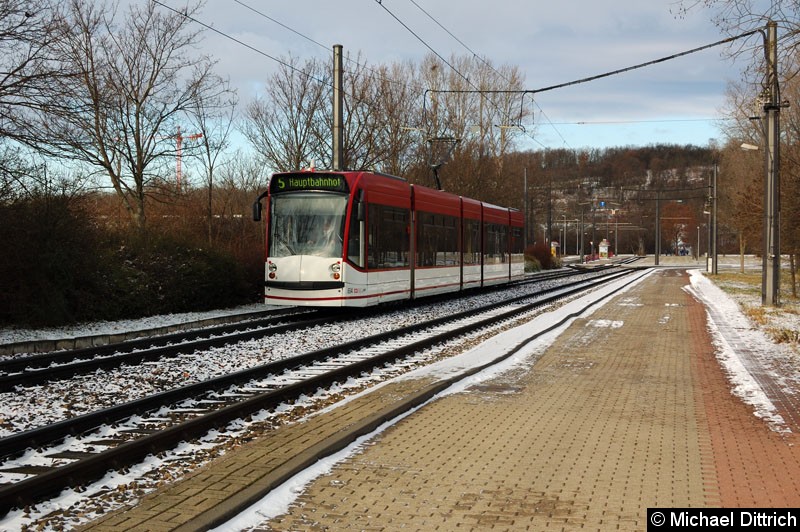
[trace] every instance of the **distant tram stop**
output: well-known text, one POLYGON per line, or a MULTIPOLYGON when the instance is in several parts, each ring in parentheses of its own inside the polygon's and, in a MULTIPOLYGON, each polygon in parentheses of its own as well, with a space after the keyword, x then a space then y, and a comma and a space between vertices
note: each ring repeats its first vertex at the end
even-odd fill
POLYGON ((599 247, 599 259, 605 259, 609 258, 609 242, 607 239, 603 239, 599 244, 598 249, 599 247))

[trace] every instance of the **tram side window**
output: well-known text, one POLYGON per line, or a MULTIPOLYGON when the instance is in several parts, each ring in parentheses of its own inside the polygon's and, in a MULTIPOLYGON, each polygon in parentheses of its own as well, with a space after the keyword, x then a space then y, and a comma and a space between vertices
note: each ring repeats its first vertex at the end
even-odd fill
POLYGON ((512 262, 524 262, 524 248, 522 234, 522 228, 518 227, 511 227, 511 244, 512 262))
POLYGON ((409 211, 405 209, 375 204, 370 204, 368 212, 369 227, 368 246, 368 267, 376 269, 400 268, 409 267, 409 237, 408 233, 409 221, 409 211))
POLYGON ((423 212, 418 212, 417 219, 417 266, 449 266, 458 265, 458 219, 452 216, 423 212))
POLYGON ((508 231, 506 226, 497 224, 487 224, 485 227, 485 264, 498 264, 508 262, 508 231))
POLYGON ((480 264, 481 260, 480 237, 480 222, 477 220, 464 219, 464 240, 463 263, 466 265, 475 265, 480 264))
POLYGON ((350 262, 361 268, 365 266, 364 261, 362 237, 361 232, 362 224, 358 217, 358 209, 354 207, 350 219, 347 256, 350 262))

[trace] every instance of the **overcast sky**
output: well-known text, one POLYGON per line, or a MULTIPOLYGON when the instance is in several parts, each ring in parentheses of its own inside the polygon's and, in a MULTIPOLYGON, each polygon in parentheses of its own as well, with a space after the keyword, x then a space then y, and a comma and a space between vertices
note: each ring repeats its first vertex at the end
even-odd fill
MULTIPOLYGON (((436 24, 444 26, 471 50, 497 64, 517 65, 524 76, 526 89, 538 89, 620 69, 700 47, 724 39, 706 11, 698 10, 681 19, 675 15, 679 0, 567 0, 553 1, 487 0, 326 0, 210 0, 196 18, 273 57, 330 58, 333 44, 342 44, 346 52, 360 53, 371 64, 407 59, 419 62, 432 50, 444 57, 472 54, 436 24), (319 46, 245 7, 250 6, 326 47, 319 46), (394 16, 414 31, 426 44, 411 34, 394 16)), ((596 81, 536 95, 536 129, 530 127, 519 145, 525 149, 598 147, 668 143, 707 145, 710 138, 718 138, 727 82, 737 79, 745 65, 727 59, 721 46, 660 64, 596 81)), ((231 78, 244 103, 262 90, 268 76, 277 69, 277 62, 207 30, 202 49, 218 59, 217 73, 231 78)), ((177 8, 185 0, 159 0, 177 8)))

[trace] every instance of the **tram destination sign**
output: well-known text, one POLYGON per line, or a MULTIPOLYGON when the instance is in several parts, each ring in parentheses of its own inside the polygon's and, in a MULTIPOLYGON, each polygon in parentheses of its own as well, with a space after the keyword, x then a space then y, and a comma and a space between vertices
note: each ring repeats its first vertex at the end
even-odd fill
POLYGON ((309 190, 339 192, 348 192, 348 187, 344 176, 335 174, 321 174, 299 173, 297 174, 277 174, 273 176, 270 182, 270 192, 274 194, 278 193, 309 190))

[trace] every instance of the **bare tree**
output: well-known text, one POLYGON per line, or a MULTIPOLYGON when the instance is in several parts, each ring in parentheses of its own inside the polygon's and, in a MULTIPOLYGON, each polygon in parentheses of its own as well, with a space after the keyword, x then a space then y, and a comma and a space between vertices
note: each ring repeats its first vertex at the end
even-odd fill
MULTIPOLYGON (((476 63, 471 57, 453 58, 446 69, 440 59, 430 56, 417 68, 412 63, 370 66, 358 53, 355 58, 348 55, 344 83, 344 167, 350 169, 371 169, 404 175, 408 172, 415 181, 430 184, 430 167, 440 163, 443 154, 460 163, 448 165, 454 177, 447 189, 464 193, 485 192, 487 182, 495 190, 501 189, 502 157, 514 147, 514 126, 528 115, 521 110, 521 94, 522 78, 515 67, 502 67, 498 70, 487 61, 476 63), (477 79, 479 90, 469 79, 477 79)), ((248 106, 245 133, 267 163, 280 170, 300 168, 312 159, 324 168, 331 165, 332 93, 330 68, 315 61, 309 61, 302 68, 291 58, 269 82, 266 97, 248 106)))
MULTIPOLYGON (((263 247, 265 234, 261 225, 251 223, 249 214, 253 199, 267 187, 270 178, 259 156, 249 155, 237 150, 227 163, 219 170, 219 180, 214 197, 214 209, 223 222, 213 228, 218 235, 218 245, 224 245, 228 250, 242 249, 253 249, 253 242, 260 241, 263 247), (239 224, 231 223, 238 220, 239 224)), ((263 268, 263 255, 259 255, 260 267, 263 268)))
POLYGON ((52 55, 51 45, 61 39, 60 27, 54 22, 57 16, 56 5, 50 0, 0 0, 0 118, 0 137, 26 142, 30 136, 24 117, 32 109, 40 109, 43 99, 43 93, 49 93, 53 79, 66 74, 64 67, 52 55))
POLYGON ((233 126, 236 106, 236 93, 230 89, 225 81, 218 84, 219 92, 211 93, 199 93, 195 95, 189 118, 201 140, 196 149, 191 152, 199 161, 203 169, 204 182, 207 188, 207 213, 208 241, 210 246, 213 242, 213 198, 215 171, 218 165, 219 157, 228 146, 233 126))
POLYGON ((529 114, 522 106, 522 77, 515 67, 505 66, 497 68, 486 60, 477 61, 471 57, 452 57, 448 65, 430 55, 421 66, 418 77, 428 89, 425 103, 424 123, 430 137, 451 137, 459 140, 452 153, 452 162, 443 167, 443 179, 448 190, 475 197, 494 199, 502 195, 502 189, 507 188, 503 172, 503 158, 515 148, 522 122, 529 114))
POLYGON ((330 144, 325 145, 319 133, 329 121, 324 119, 321 112, 326 106, 325 99, 329 94, 330 76, 317 60, 309 60, 301 67, 297 58, 284 59, 281 66, 266 85, 266 96, 251 102, 245 110, 246 121, 243 132, 267 165, 275 171, 289 171, 303 168, 319 157, 325 151, 330 151, 330 144))
MULTIPOLYGON (((800 227, 798 223, 800 219, 800 110, 795 102, 800 101, 800 79, 796 76, 787 76, 782 85, 782 97, 793 103, 790 107, 781 110, 781 122, 783 131, 781 151, 781 247, 783 253, 788 253, 790 258, 790 272, 792 296, 797 298, 797 270, 800 265, 800 227)), ((800 50, 796 50, 792 58, 794 65, 800 65, 800 50)), ((799 66, 788 71, 796 71, 799 66)))
POLYGON ((30 196, 35 191, 40 192, 49 188, 43 161, 34 150, 25 149, 24 144, 30 144, 30 130, 27 120, 31 112, 41 109, 44 93, 50 92, 52 80, 67 74, 61 64, 52 57, 50 45, 60 39, 59 28, 54 22, 56 16, 58 4, 50 0, 0 0, 0 200, 30 196))
MULTIPOLYGON (((763 146, 763 121, 758 96, 758 85, 743 83, 731 83, 727 90, 726 113, 731 119, 723 130, 730 140, 724 152, 722 174, 726 184, 721 190, 720 195, 723 199, 723 214, 727 216, 726 222, 737 230, 741 254, 749 244, 754 248, 760 244, 763 209, 764 152, 745 154, 741 153, 740 145, 744 142, 758 146, 763 146)), ((800 251, 800 228, 796 222, 800 207, 798 196, 800 188, 800 109, 792 105, 781 109, 782 134, 781 139, 781 241, 782 253, 789 253, 793 295, 797 292, 796 281, 797 256, 800 251)), ((800 61, 800 51, 796 51, 791 55, 786 55, 785 60, 788 67, 781 76, 782 98, 794 103, 800 95, 800 79, 792 72, 797 72, 800 61)))
MULTIPOLYGON (((359 53, 354 60, 348 53, 347 62, 348 66, 344 82, 345 97, 344 102, 344 115, 343 164, 346 169, 374 169, 387 158, 389 148, 386 144, 386 138, 382 134, 388 118, 385 112, 389 110, 384 104, 384 98, 389 95, 383 89, 390 89, 392 83, 385 80, 379 72, 368 67, 359 53)), ((329 125, 324 132, 331 131, 332 121, 325 121, 329 125)), ((325 115, 332 116, 332 111, 325 115)), ((330 138, 329 134, 324 138, 330 138)))
MULTIPOLYGON (((132 4, 119 23, 117 9, 89 0, 70 0, 64 15, 59 19, 64 38, 53 46, 53 53, 73 76, 53 80, 50 105, 43 106, 32 125, 33 143, 53 155, 78 161, 110 180, 136 227, 142 231, 146 225, 145 200, 149 190, 159 177, 155 169, 159 163, 174 159, 177 149, 170 137, 200 95, 220 93, 221 80, 212 73, 213 62, 209 59, 195 55, 198 33, 189 29, 190 20, 182 13, 160 11, 154 3, 132 4)), ((183 13, 190 16, 196 8, 187 7, 183 13)))
POLYGON ((736 234, 740 255, 740 270, 744 268, 744 256, 748 248, 760 250, 763 209, 762 203, 763 191, 763 159, 756 154, 742 151, 740 147, 741 141, 733 139, 722 149, 718 181, 718 193, 719 223, 733 230, 736 234))
POLYGON ((419 106, 422 95, 422 89, 418 84, 409 83, 415 70, 413 63, 397 63, 389 65, 382 65, 373 70, 377 96, 374 103, 380 108, 379 115, 384 117, 376 122, 374 134, 380 139, 378 143, 382 146, 381 161, 375 165, 380 170, 393 175, 405 176, 409 170, 420 159, 417 150, 419 146, 421 123, 421 114, 419 106))
MULTIPOLYGON (((278 170, 295 170, 312 162, 321 167, 330 167, 332 163, 332 91, 330 65, 314 60, 308 61, 301 67, 296 59, 289 58, 266 86, 266 96, 248 105, 244 133, 269 165, 278 170)), ((410 64, 370 66, 359 53, 354 57, 348 53, 343 88, 345 94, 344 106, 343 166, 348 169, 371 169, 402 174, 409 166, 409 155, 415 145, 412 130, 418 122, 419 93, 407 82, 414 67, 410 64)))
MULTIPOLYGON (((758 29, 764 28, 769 20, 776 22, 778 26, 779 50, 779 62, 782 63, 781 70, 795 67, 793 74, 797 73, 796 67, 800 66, 794 62, 793 57, 800 43, 800 3, 796 0, 772 0, 768 2, 755 2, 751 0, 679 0, 673 9, 679 17, 684 17, 689 11, 707 10, 711 19, 724 34, 731 37, 739 36, 758 29)), ((728 46, 730 56, 750 55, 751 63, 744 74, 749 78, 757 80, 762 77, 764 57, 764 41, 756 35, 747 39, 737 39, 728 46)))
MULTIPOLYGON (((344 167, 350 169, 369 169, 402 175, 409 165, 408 155, 415 146, 413 132, 419 121, 418 103, 421 92, 411 80, 414 69, 411 63, 371 66, 359 53, 354 57, 348 54, 346 58, 346 70, 344 80, 344 120, 343 157, 344 167)), ((332 99, 328 96, 324 116, 329 118, 319 123, 325 128, 318 133, 325 148, 330 146, 332 122, 332 99)), ((330 148, 323 153, 323 160, 329 161, 330 148)))
MULTIPOLYGON (((795 103, 799 92, 797 76, 800 71, 800 3, 796 0, 774 0, 764 3, 747 0, 681 0, 678 4, 678 13, 682 15, 691 10, 706 9, 710 12, 712 20, 729 36, 735 36, 764 27, 769 20, 778 24, 780 85, 783 99, 795 103)), ((781 110, 781 119, 783 132, 781 150, 781 244, 783 253, 789 252, 791 262, 792 292, 796 296, 796 278, 797 256, 800 245, 800 234, 796 221, 800 208, 797 197, 800 189, 800 173, 797 169, 800 162, 800 153, 797 148, 800 137, 798 122, 798 111, 792 106, 781 110)), ((756 126, 760 123, 749 121, 749 116, 761 114, 759 98, 765 78, 765 57, 763 40, 751 38, 747 40, 738 40, 732 45, 731 55, 750 53, 752 57, 751 63, 745 73, 746 79, 752 80, 749 89, 734 85, 734 94, 729 100, 731 115, 737 121, 726 131, 735 144, 743 139, 758 146, 762 133, 756 126)), ((728 159, 736 159, 730 153, 728 159)), ((732 171, 738 170, 734 164, 732 171)))

